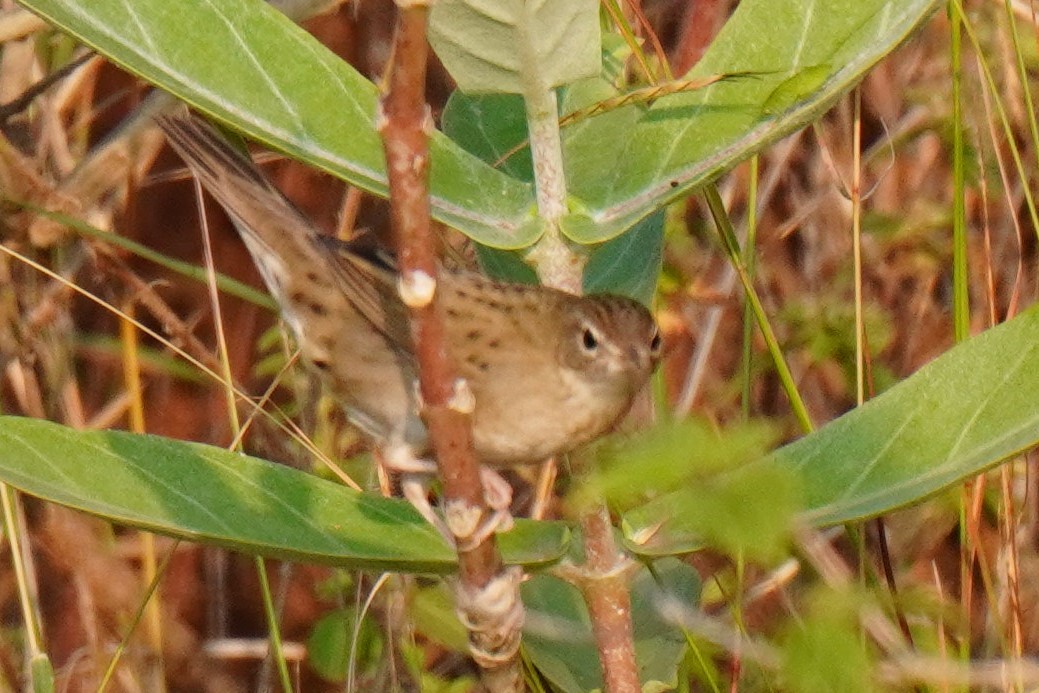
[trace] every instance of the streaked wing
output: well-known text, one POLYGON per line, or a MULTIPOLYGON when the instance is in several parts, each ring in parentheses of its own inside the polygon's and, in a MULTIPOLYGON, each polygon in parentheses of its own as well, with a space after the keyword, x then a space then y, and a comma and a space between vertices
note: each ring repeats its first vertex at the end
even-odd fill
POLYGON ((358 310, 368 318, 376 328, 396 344, 411 353, 411 342, 408 311, 399 296, 396 284, 396 274, 393 266, 381 258, 370 257, 357 251, 351 244, 332 237, 322 236, 321 243, 336 261, 332 263, 338 280, 342 283, 358 310))
POLYGON ((271 291, 284 294, 285 270, 272 264, 280 260, 300 263, 300 267, 324 268, 356 310, 403 354, 410 354, 411 348, 405 309, 396 292, 391 273, 345 249, 349 244, 338 244, 317 232, 300 212, 265 178, 248 158, 234 149, 214 127, 202 118, 188 114, 157 116, 157 122, 167 135, 168 140, 210 194, 224 207, 249 245, 259 244, 253 255, 271 291))

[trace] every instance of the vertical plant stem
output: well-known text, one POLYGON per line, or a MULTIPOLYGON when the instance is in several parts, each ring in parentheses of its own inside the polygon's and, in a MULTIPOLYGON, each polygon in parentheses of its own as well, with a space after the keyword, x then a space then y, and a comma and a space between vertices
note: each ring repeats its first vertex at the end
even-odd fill
POLYGON ((707 185, 702 192, 719 233, 723 245, 742 285, 749 305, 754 314, 764 338, 778 375, 788 396, 794 413, 805 432, 811 432, 814 427, 789 368, 784 359, 777 339, 767 319, 764 309, 758 297, 743 261, 740 247, 717 189, 714 185, 707 185))
POLYGON ((536 194, 539 216, 549 225, 557 225, 566 210, 566 188, 556 92, 539 83, 525 93, 524 98, 536 187, 536 194))
POLYGON ((17 492, 5 483, 0 483, 0 498, 17 585, 26 637, 26 649, 30 662, 32 689, 37 690, 53 690, 54 686, 53 670, 47 654, 43 649, 43 638, 35 576, 27 559, 25 524, 17 492))
MULTIPOLYGON (((137 611, 129 620, 129 626, 123 638, 116 647, 98 686, 96 693, 105 693, 108 685, 114 677, 122 656, 126 650, 137 624, 147 619, 146 613, 156 602, 154 598, 158 591, 159 584, 167 568, 179 545, 179 540, 175 540, 166 553, 161 563, 150 580, 137 611)), ((155 690, 160 691, 166 690, 164 677, 155 690)))
MULTIPOLYGON (((119 323, 123 357, 124 378, 129 398, 129 418, 130 428, 134 433, 146 433, 139 358, 139 345, 133 319, 120 318, 119 323)), ((157 589, 149 592, 143 611, 146 639, 153 652, 155 665, 149 672, 149 687, 156 691, 166 691, 162 653, 163 649, 162 624, 157 589)), ((142 561, 142 578, 148 584, 157 584, 158 577, 154 535, 148 532, 140 532, 143 552, 142 561)), ((132 318, 134 309, 132 304, 126 307, 125 313, 132 318)))
POLYGON ((282 688, 286 693, 291 693, 294 689, 285 654, 278 624, 279 616, 274 604, 267 573, 265 560, 260 556, 254 556, 254 564, 260 584, 263 607, 269 631, 268 638, 271 648, 271 654, 277 668, 282 688))
POLYGON ((587 256, 574 252, 562 237, 560 223, 566 211, 566 191, 556 92, 538 83, 524 93, 539 216, 544 227, 544 235, 527 256, 534 266, 542 283, 572 293, 581 293, 583 269, 587 256))
MULTIPOLYGON (((587 259, 584 254, 574 253, 563 237, 559 226, 566 212, 566 186, 556 93, 535 73, 523 92, 533 161, 538 211, 545 229, 545 234, 526 257, 534 265, 542 284, 577 294, 582 292, 583 269, 587 259)), ((603 505, 583 516, 581 521, 584 531, 585 563, 582 567, 582 588, 591 618, 607 692, 639 690, 638 670, 635 659, 627 577, 623 571, 614 572, 626 560, 614 544, 608 509, 603 505)), ((536 56, 522 56, 532 64, 536 64, 536 56)), ((525 41, 523 47, 534 45, 529 41, 525 41)))
POLYGON ((865 398, 864 339, 865 339, 863 309, 861 225, 861 91, 856 87, 852 95, 854 113, 852 126, 853 132, 851 186, 850 192, 853 251, 853 270, 855 329, 856 403, 861 406, 865 398))
MULTIPOLYGON (((962 62, 961 47, 962 19, 956 10, 956 0, 951 0, 949 13, 951 22, 950 57, 952 96, 953 183, 953 299, 954 335, 957 342, 963 341, 969 334, 969 318, 966 297, 967 286, 966 278, 965 226, 962 90, 962 62)), ((972 601, 975 552, 969 528, 973 515, 967 509, 976 505, 970 497, 979 498, 979 491, 968 482, 961 490, 960 518, 959 525, 961 551, 960 562, 961 606, 963 617, 962 635, 971 632, 971 606, 972 601)), ((969 658, 970 638, 964 636, 961 640, 961 656, 969 658)), ((978 478, 978 484, 984 484, 983 478, 978 478)))
MULTIPOLYGON (((533 164, 538 215, 544 227, 544 235, 526 257, 533 264, 542 283, 575 294, 581 293, 583 268, 587 258, 584 254, 575 253, 563 238, 560 229, 561 221, 567 210, 566 201, 567 191, 564 168, 556 93, 537 70, 526 70, 523 91, 531 153, 533 164)), ((520 58, 526 65, 537 65, 540 58, 532 51, 536 42, 531 36, 519 42, 520 58)), ((522 23, 526 27, 534 23, 522 23)))
POLYGON ((965 192, 965 170, 962 91, 961 23, 959 17, 952 13, 951 57, 952 67, 953 175, 953 279, 954 301, 954 332, 957 343, 966 340, 969 336, 969 299, 967 277, 967 258, 965 192))
POLYGON ((585 547, 585 560, 581 585, 588 608, 595 640, 597 645, 606 693, 621 693, 640 690, 637 662, 635 656, 630 597, 626 565, 630 562, 620 554, 614 542, 609 512, 601 505, 583 516, 581 520, 585 547))
MULTIPOLYGON (((221 381, 224 388, 233 439, 240 448, 241 425, 236 406, 236 393, 223 324, 211 238, 206 220, 201 183, 196 178, 196 196, 199 206, 199 216, 202 222, 202 236, 207 285, 213 316, 221 367, 221 381)), ((264 558, 254 555, 254 563, 257 573, 268 629, 268 638, 271 649, 271 655, 277 668, 283 690, 287 693, 291 693, 293 687, 282 644, 278 616, 270 589, 264 558)), ((218 566, 222 558, 217 557, 218 566)))
MULTIPOLYGON (((743 255, 748 277, 753 281, 755 273, 757 222, 757 205, 759 157, 756 155, 750 159, 750 180, 748 188, 748 197, 746 205, 748 212, 746 241, 744 245, 743 255)), ((753 313, 749 303, 745 300, 744 305, 743 326, 741 402, 741 412, 744 420, 749 420, 750 416, 751 381, 753 373, 753 313)))
POLYGON ((468 626, 470 649, 481 670, 484 686, 493 691, 523 690, 518 654, 522 616, 516 572, 504 568, 492 533, 478 541, 471 541, 475 529, 491 520, 472 443, 470 420, 471 400, 467 385, 457 378, 448 348, 436 291, 438 271, 431 225, 428 191, 428 136, 433 124, 424 96, 428 47, 426 36, 428 4, 398 0, 399 18, 387 91, 382 98, 379 122, 387 163, 391 211, 391 225, 396 243, 401 274, 400 291, 411 317, 411 327, 419 368, 419 384, 424 405, 423 415, 440 472, 448 528, 455 536, 458 549, 459 581, 456 587, 457 605, 463 622, 468 626))

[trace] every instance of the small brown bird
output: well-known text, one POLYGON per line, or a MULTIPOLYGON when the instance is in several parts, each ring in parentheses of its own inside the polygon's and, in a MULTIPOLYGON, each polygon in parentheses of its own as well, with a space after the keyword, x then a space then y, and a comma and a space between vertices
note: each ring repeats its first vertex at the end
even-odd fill
MULTIPOLYGON (((534 463, 573 449, 611 430, 621 420, 659 361, 662 341, 653 317, 644 306, 628 298, 610 295, 576 296, 546 287, 497 282, 473 272, 440 270, 437 291, 451 354, 476 399, 472 422, 475 451, 481 463, 495 467, 534 463)), ((159 116, 158 121, 174 149, 232 218, 299 343, 303 357, 322 375, 353 421, 379 444, 393 450, 407 449, 417 459, 430 451, 416 393, 416 364, 406 308, 399 295, 393 269, 319 233, 257 169, 248 158, 234 149, 209 123, 194 115, 159 116)))

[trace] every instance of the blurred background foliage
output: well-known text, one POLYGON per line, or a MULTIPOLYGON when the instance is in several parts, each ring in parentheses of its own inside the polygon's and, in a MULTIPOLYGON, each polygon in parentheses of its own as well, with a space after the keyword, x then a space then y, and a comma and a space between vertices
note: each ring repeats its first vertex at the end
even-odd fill
MULTIPOLYGON (((667 357, 656 387, 658 413, 688 424, 643 441, 635 456, 616 463, 605 449, 597 472, 564 480, 562 496, 539 503, 548 517, 566 517, 590 488, 604 492, 621 511, 677 486, 694 485, 708 499, 691 518, 712 548, 657 568, 656 584, 681 597, 663 605, 647 586, 645 613, 667 614, 668 635, 653 621, 641 632, 679 671, 671 683, 699 690, 898 690, 922 681, 1003 685, 998 666, 1009 661, 1026 670, 1039 649, 1035 586, 1026 576, 1039 567, 1039 508, 1031 457, 1024 456, 954 491, 831 538, 825 549, 789 529, 799 498, 796 481, 777 471, 741 481, 739 466, 803 432, 760 339, 749 334, 734 274, 702 199, 689 196, 668 206, 661 218, 656 312, 666 335, 667 357), (667 476, 674 436, 685 446, 709 448, 695 474, 667 476), (889 664, 906 651, 919 654, 918 670, 889 664), (892 635, 869 618, 878 611, 899 627, 892 635), (676 623, 685 629, 685 641, 668 640, 676 623)), ((1039 39, 1032 6, 1018 1, 972 0, 965 8, 976 47, 963 48, 964 167, 956 169, 950 18, 939 12, 810 127, 769 147, 716 182, 741 234, 753 218, 755 283, 812 420, 828 422, 856 405, 854 295, 863 292, 868 393, 882 393, 955 343, 952 218, 956 186, 963 186, 971 333, 1007 319, 1035 301, 1038 271, 1030 185, 1036 174, 1035 114, 1031 106, 1039 39), (853 129, 861 127, 862 277, 852 273, 853 129)), ((187 279, 171 260, 204 267, 195 190, 155 132, 125 123, 149 92, 140 81, 11 8, 0 13, 0 194, 62 211, 152 249, 166 259, 159 264, 122 245, 90 237, 13 203, 0 206, 2 242, 126 311, 209 366, 216 367, 216 316, 205 283, 187 279)), ((115 647, 138 615, 156 553, 171 551, 150 618, 133 639, 108 690, 247 691, 273 685, 255 564, 237 553, 128 532, 49 503, 24 504, 47 649, 61 690, 95 691, 115 647)), ((4 413, 46 418, 84 429, 118 427, 226 446, 233 437, 224 388, 173 358, 160 340, 134 336, 114 314, 5 254, 0 257, 0 405, 4 413)), ((350 666, 359 690, 464 690, 473 677, 446 595, 428 580, 269 562, 289 662, 302 691, 341 691, 350 666), (382 582, 388 583, 369 611, 363 599, 382 582), (416 624, 401 632, 405 612, 416 624)), ((308 445, 340 460, 355 479, 377 485, 363 443, 305 372, 287 366, 291 351, 265 301, 241 289, 221 299, 219 316, 234 380, 258 395, 269 392, 278 417, 252 421, 245 447, 253 454, 318 472, 308 445), (276 423, 292 420, 310 443, 285 435, 276 423)), ((259 157, 269 175, 321 229, 386 233, 386 204, 314 169, 266 152, 259 157)), ((639 34, 657 36, 675 75, 694 66, 734 8, 731 0, 643 2, 644 25, 624 6, 639 34)), ((335 6, 303 26, 374 81, 383 73, 394 23, 392 2, 335 6)), ((0 602, 6 629, 0 640, 0 691, 19 688, 25 651, 10 551, 0 552, 0 602)), ((229 223, 210 208, 208 230, 217 271, 249 287, 260 287, 259 276, 229 223)), ((453 107, 451 78, 436 66, 427 91, 438 122, 453 107)), ((586 685, 577 667, 541 670, 552 684, 571 691, 586 685)), ((532 588, 556 617, 572 595, 555 583, 532 588)), ((445 251, 459 263, 474 263, 474 249, 463 238, 445 232, 445 251)), ((533 479, 517 476, 517 503, 526 511, 534 500, 533 479)), ((561 646, 548 629, 530 645, 549 656, 561 646)), ((646 283, 632 280, 630 293, 646 293, 646 283)))

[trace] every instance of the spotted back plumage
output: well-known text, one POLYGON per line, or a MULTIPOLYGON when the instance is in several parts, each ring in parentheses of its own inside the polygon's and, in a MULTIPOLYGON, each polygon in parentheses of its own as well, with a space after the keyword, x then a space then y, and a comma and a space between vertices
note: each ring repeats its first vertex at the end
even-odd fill
MULTIPOLYGON (((651 314, 634 300, 610 295, 579 297, 545 287, 496 282, 476 273, 443 271, 438 276, 437 299, 452 356, 475 396, 473 431, 477 456, 485 463, 500 466, 535 462, 571 449, 608 431, 625 413, 655 367, 660 356, 660 337, 651 314)), ((420 455, 428 443, 415 395, 416 365, 406 309, 398 294, 394 270, 353 251, 349 245, 325 240, 244 155, 235 150, 212 126, 197 117, 182 115, 157 119, 173 147, 233 220, 298 341, 306 361, 324 377, 353 420, 380 443, 408 445, 420 455)))

